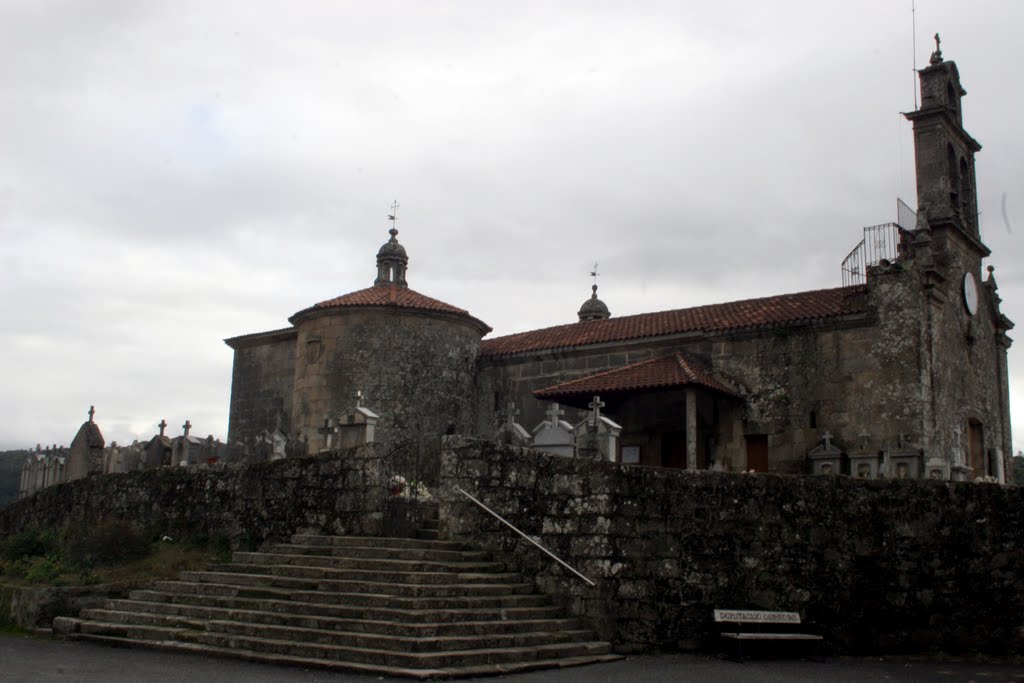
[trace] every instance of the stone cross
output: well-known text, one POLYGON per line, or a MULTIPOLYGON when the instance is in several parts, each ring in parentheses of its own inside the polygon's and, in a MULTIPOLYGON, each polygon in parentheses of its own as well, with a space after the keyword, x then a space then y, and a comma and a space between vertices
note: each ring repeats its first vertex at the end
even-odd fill
POLYGON ((901 450, 910 443, 910 434, 900 433, 897 439, 898 448, 901 450))
POLYGON ((553 428, 558 428, 560 416, 564 415, 564 410, 561 410, 558 403, 552 403, 546 414, 548 416, 550 424, 553 428))
POLYGON ((163 437, 165 432, 165 428, 167 427, 167 423, 163 418, 158 425, 158 426, 160 430, 159 434, 162 438, 163 437))
POLYGON ((941 49, 941 41, 940 37, 937 32, 934 37, 936 45, 936 49, 932 54, 930 60, 930 64, 934 65, 942 62, 943 60, 941 49))
POLYGON ((861 440, 861 450, 866 451, 868 447, 868 441, 870 437, 870 433, 865 430, 858 434, 858 436, 861 440))
POLYGON ((334 430, 330 423, 330 419, 325 416, 323 427, 317 429, 318 433, 324 436, 324 450, 330 450, 332 437, 334 430))
POLYGON ((514 426, 516 417, 519 415, 520 411, 515 405, 514 401, 510 401, 507 406, 506 423, 509 428, 514 426))
POLYGON ((962 451, 962 441, 961 443, 962 432, 961 428, 958 426, 954 428, 954 433, 956 437, 956 446, 954 455, 956 463, 963 464, 964 461, 962 451))
POLYGON ((596 427, 599 423, 601 414, 601 409, 607 404, 600 400, 599 396, 595 395, 592 401, 588 406, 591 410, 590 421, 591 425, 596 427))
POLYGON ((183 424, 184 436, 188 438, 192 425, 188 419, 187 419, 185 423, 183 424))
POLYGON ((833 436, 830 431, 825 431, 822 437, 824 442, 825 448, 827 450, 831 449, 832 445, 831 444, 831 440, 833 436))
POLYGON ((356 409, 360 408, 363 397, 361 390, 357 390, 354 398, 356 399, 356 409))
POLYGON ((89 422, 92 423, 93 421, 94 416, 95 412, 94 406, 90 406, 90 408, 88 412, 89 416, 89 422))

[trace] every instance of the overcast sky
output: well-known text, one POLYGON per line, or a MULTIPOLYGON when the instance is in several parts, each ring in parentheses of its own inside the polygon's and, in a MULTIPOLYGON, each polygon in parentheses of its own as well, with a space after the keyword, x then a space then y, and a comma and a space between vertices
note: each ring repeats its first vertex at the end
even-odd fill
MULTIPOLYGON (((372 284, 376 250, 387 238, 389 204, 398 198, 400 239, 410 254, 409 283, 415 290, 467 309, 502 334, 572 321, 589 291, 591 265, 600 262, 600 295, 615 316, 841 285, 840 263, 868 225, 894 221, 897 195, 915 206, 911 128, 898 113, 914 109, 914 61, 924 67, 940 31, 944 56, 957 62, 966 89, 964 125, 985 147, 976 157, 983 239, 992 250, 1005 313, 1024 327, 1024 148, 1021 73, 1024 2, 917 0, 917 52, 913 49, 910 1, 803 2, 277 2, 0 0, 0 449, 69 442, 92 404, 107 442, 150 437, 163 417, 176 435, 187 418, 198 435, 226 435, 232 355, 223 338, 287 326, 287 316, 316 302, 372 284)), ((1010 349, 1015 451, 1024 447, 1024 345, 1010 349)))

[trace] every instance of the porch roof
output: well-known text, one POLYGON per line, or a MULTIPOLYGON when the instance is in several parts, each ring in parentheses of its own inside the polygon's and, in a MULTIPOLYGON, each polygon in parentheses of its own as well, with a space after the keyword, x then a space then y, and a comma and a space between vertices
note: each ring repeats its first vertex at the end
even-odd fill
POLYGON ((557 400, 572 405, 596 395, 604 397, 650 391, 697 386, 726 396, 741 397, 739 392, 714 376, 699 363, 677 352, 670 355, 636 363, 547 387, 533 392, 535 397, 544 400, 557 400))

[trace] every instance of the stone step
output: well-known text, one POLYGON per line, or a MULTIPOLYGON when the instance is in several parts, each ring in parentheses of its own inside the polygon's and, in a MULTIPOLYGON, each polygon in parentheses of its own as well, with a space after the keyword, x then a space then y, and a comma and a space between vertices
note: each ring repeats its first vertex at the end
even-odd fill
POLYGON ((358 608, 349 608, 347 614, 337 615, 311 614, 301 609, 302 603, 283 603, 249 609, 130 600, 111 600, 106 608, 85 610, 80 614, 80 618, 115 623, 144 623, 131 620, 134 615, 157 615, 185 620, 213 620, 282 625, 294 627, 418 637, 430 637, 524 632, 542 630, 580 630, 579 620, 558 617, 553 614, 554 608, 543 616, 519 616, 487 610, 474 614, 462 614, 462 619, 443 621, 435 619, 444 611, 431 611, 427 617, 414 617, 412 612, 392 610, 391 613, 373 614, 358 608))
POLYGON ((290 539, 292 544, 313 546, 409 548, 427 550, 470 551, 479 550, 463 543, 448 541, 381 537, 332 536, 304 534, 295 534, 290 539))
POLYGON ((91 624, 102 623, 119 627, 136 627, 143 632, 153 627, 230 634, 266 639, 362 648, 372 648, 414 653, 529 646, 586 641, 592 640, 593 634, 583 629, 527 630, 446 635, 411 635, 315 628, 274 623, 270 624, 250 621, 196 619, 173 615, 103 609, 84 610, 80 618, 91 624))
POLYGON ((329 610, 349 609, 365 613, 369 610, 378 609, 415 613, 426 612, 438 612, 451 615, 452 619, 459 618, 459 612, 501 612, 515 610, 555 610, 546 597, 536 593, 513 595, 474 596, 459 595, 436 598, 409 597, 366 593, 327 593, 294 591, 270 588, 250 588, 242 589, 216 584, 192 584, 184 582, 160 582, 154 589, 132 591, 128 596, 134 600, 161 602, 175 602, 179 604, 214 604, 231 607, 257 604, 261 602, 275 602, 306 605, 305 609, 317 608, 324 611, 319 613, 334 613, 329 610))
POLYGON ((541 646, 564 643, 588 642, 593 640, 593 633, 586 630, 527 631, 523 632, 418 637, 373 633, 351 632, 216 620, 206 622, 206 632, 263 639, 355 648, 376 649, 406 653, 427 653, 541 646))
POLYGON ((479 567, 466 566, 464 570, 438 571, 410 571, 400 570, 338 568, 289 564, 229 563, 214 566, 207 569, 205 573, 233 573, 251 575, 266 575, 330 581, 371 581, 383 583, 431 585, 436 584, 469 583, 521 583, 523 578, 516 572, 495 571, 504 566, 494 563, 488 563, 479 567))
POLYGON ((320 567, 334 569, 344 569, 369 572, 467 572, 482 573, 491 572, 498 573, 506 570, 505 563, 489 561, 480 562, 464 560, 456 561, 442 561, 415 559, 389 558, 354 558, 334 555, 322 556, 268 552, 235 552, 231 564, 240 565, 293 565, 307 567, 320 567))
POLYGON ((234 563, 204 571, 183 571, 178 581, 156 581, 150 588, 132 591, 128 600, 110 600, 104 608, 83 610, 80 619, 55 619, 54 630, 76 638, 119 644, 135 643, 163 648, 343 670, 406 675, 421 678, 496 674, 607 660, 616 656, 577 620, 567 617, 518 575, 480 551, 438 540, 346 538, 306 534, 293 537, 291 543, 270 545, 260 552, 237 553, 234 563))
MULTIPOLYGON (((273 629, 246 628, 246 624, 237 624, 239 633, 230 632, 233 627, 232 622, 210 623, 223 631, 78 620, 75 628, 80 635, 155 641, 180 641, 233 649, 242 649, 279 655, 307 657, 411 668, 430 668, 478 665, 566 657, 610 654, 610 644, 586 640, 567 640, 534 644, 476 648, 465 650, 453 649, 412 652, 404 649, 393 650, 380 647, 387 639, 374 643, 372 638, 364 638, 366 645, 348 645, 326 642, 263 637, 255 632, 273 633, 273 629)), ((344 634, 322 634, 325 640, 344 640, 344 634)), ((303 638, 321 637, 302 632, 303 638)), ((428 642, 440 639, 425 639, 428 642)))
MULTIPOLYGON (((525 583, 502 583, 502 575, 453 575, 448 583, 422 584, 403 582, 391 582, 361 581, 355 578, 348 580, 334 580, 267 574, 213 571, 187 571, 181 573, 181 583, 188 583, 193 585, 216 584, 238 588, 259 587, 269 587, 318 592, 371 593, 379 595, 401 595, 411 597, 448 597, 462 595, 495 595, 532 593, 533 585, 525 583)), ((157 582, 159 587, 166 582, 157 582)))
POLYGON ((514 647, 424 652, 415 653, 389 650, 371 647, 357 647, 264 638, 246 635, 210 632, 180 631, 177 639, 219 647, 230 647, 282 655, 341 660, 361 663, 410 668, 433 668, 457 666, 467 666, 578 656, 610 654, 609 644, 589 641, 559 643, 514 647))
POLYGON ((491 560, 475 561, 462 558, 450 560, 428 560, 411 557, 349 557, 336 553, 329 555, 313 555, 262 551, 258 552, 237 552, 231 558, 231 564, 292 564, 300 566, 333 568, 338 569, 353 569, 370 571, 506 571, 505 563, 491 560))
POLYGON ((352 558, 396 559, 450 562, 485 562, 492 561, 492 554, 486 551, 426 549, 416 548, 403 548, 320 545, 299 545, 287 543, 276 543, 265 546, 264 552, 277 553, 292 555, 321 556, 330 556, 352 558))
POLYGON ((612 654, 601 654, 466 666, 457 666, 437 668, 410 668, 363 664, 354 662, 265 653, 235 648, 224 648, 177 641, 139 641, 121 638, 95 635, 81 636, 80 638, 119 647, 143 647, 165 651, 200 655, 228 657, 258 663, 367 674, 382 676, 410 678, 420 680, 445 679, 508 675, 546 669, 577 667, 620 660, 623 656, 612 654))

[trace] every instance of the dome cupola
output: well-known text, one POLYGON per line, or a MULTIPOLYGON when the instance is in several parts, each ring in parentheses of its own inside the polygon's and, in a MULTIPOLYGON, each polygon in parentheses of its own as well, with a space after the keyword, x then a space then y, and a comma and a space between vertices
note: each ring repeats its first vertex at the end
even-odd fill
POLYGON ((604 302, 597 298, 597 283, 592 286, 592 294, 590 298, 585 301, 578 312, 579 322, 597 320, 602 320, 610 318, 610 311, 604 302))
POLYGON ((407 287, 406 274, 408 258, 405 248, 397 240, 398 230, 393 226, 389 231, 390 238, 379 250, 377 254, 377 276, 374 282, 375 285, 394 285, 402 287, 407 287))

